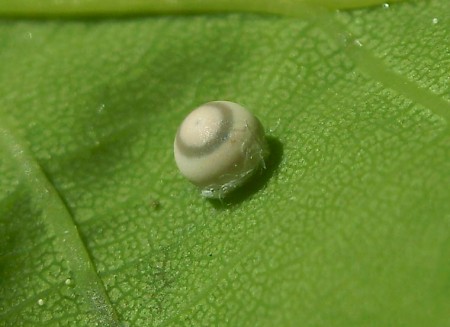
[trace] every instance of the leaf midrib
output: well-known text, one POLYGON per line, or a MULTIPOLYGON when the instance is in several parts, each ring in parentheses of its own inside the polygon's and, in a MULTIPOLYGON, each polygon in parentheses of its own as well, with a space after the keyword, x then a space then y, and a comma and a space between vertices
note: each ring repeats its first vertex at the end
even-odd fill
POLYGON ((54 235, 55 246, 65 259, 75 280, 78 293, 97 315, 98 321, 104 326, 119 326, 120 322, 113 306, 106 292, 103 284, 88 253, 86 247, 81 238, 74 220, 63 199, 47 176, 44 170, 30 153, 24 142, 12 132, 6 123, 6 117, 1 117, 0 122, 0 147, 4 148, 5 152, 10 154, 10 158, 16 162, 22 180, 29 185, 33 201, 42 204, 43 213, 40 218, 46 226, 54 235))

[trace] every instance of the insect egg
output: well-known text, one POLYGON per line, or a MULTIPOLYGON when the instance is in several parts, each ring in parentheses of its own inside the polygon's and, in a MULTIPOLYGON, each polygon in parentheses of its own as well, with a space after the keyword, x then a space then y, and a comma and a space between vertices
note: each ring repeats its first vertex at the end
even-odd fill
POLYGON ((244 183, 259 167, 264 166, 264 160, 268 153, 268 148, 263 127, 257 118, 239 104, 227 101, 213 101, 202 105, 190 113, 184 120, 178 129, 174 143, 174 153, 176 163, 181 173, 189 180, 200 188, 202 196, 210 198, 221 198, 244 183))

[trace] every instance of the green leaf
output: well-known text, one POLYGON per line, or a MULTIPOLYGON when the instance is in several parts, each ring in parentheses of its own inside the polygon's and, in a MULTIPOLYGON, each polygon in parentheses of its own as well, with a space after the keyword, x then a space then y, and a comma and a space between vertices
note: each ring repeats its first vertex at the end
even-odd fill
MULTIPOLYGON (((55 1, 43 0, 14 0, 0 0, 0 15, 17 16, 59 16, 63 15, 74 16, 80 15, 85 16, 124 15, 150 13, 185 13, 202 12, 206 13, 219 12, 247 12, 274 13, 292 16, 304 15, 306 10, 319 7, 336 9, 364 7, 381 3, 383 1, 377 0, 286 0, 281 1, 265 0, 185 0, 181 1, 167 0, 111 0, 107 1, 101 0, 78 0, 74 1, 66 0, 55 1)), ((402 0, 391 0, 392 3, 402 0)))
MULTIPOLYGON (((205 326, 444 326, 450 324, 448 309, 450 305, 449 181, 450 51, 449 0, 431 0, 382 5, 350 11, 323 11, 304 2, 287 1, 268 9, 255 1, 235 2, 216 10, 284 13, 295 17, 244 13, 59 20, 3 19, 0 24, 0 326, 50 326, 54 325, 205 326), (172 153, 173 138, 179 124, 188 112, 204 102, 222 99, 242 103, 259 117, 270 135, 272 152, 266 171, 224 203, 207 201, 177 172, 172 153)), ((72 1, 62 1, 58 11, 44 1, 1 1, 0 14, 29 16, 125 13, 119 2, 79 1, 80 11, 70 10, 72 1), (98 4, 98 12, 89 11, 89 3, 98 4)), ((197 11, 200 7, 152 8, 157 2, 132 2, 146 4, 146 12, 197 11)), ((215 11, 211 1, 205 11, 215 11)))

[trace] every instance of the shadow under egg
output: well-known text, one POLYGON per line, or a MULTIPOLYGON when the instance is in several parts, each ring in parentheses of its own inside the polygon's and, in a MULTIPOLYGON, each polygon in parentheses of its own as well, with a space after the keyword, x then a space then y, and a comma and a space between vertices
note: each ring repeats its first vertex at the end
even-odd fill
POLYGON ((265 160, 265 169, 261 167, 241 186, 231 192, 221 199, 206 199, 217 209, 226 209, 239 204, 248 199, 265 187, 278 168, 282 160, 283 154, 283 144, 276 138, 268 135, 266 138, 269 150, 270 151, 268 156, 265 160))

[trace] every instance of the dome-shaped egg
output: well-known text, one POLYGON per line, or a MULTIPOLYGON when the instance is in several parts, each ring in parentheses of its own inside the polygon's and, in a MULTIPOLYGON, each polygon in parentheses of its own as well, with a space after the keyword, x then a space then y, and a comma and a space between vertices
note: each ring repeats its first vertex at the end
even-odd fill
POLYGON ((244 182, 255 170, 264 165, 264 159, 268 153, 268 149, 263 127, 257 118, 239 104, 227 101, 214 101, 205 104, 192 111, 184 120, 180 126, 176 135, 174 145, 174 154, 177 165, 182 174, 194 184, 201 188, 203 196, 211 198, 221 198, 244 182))

